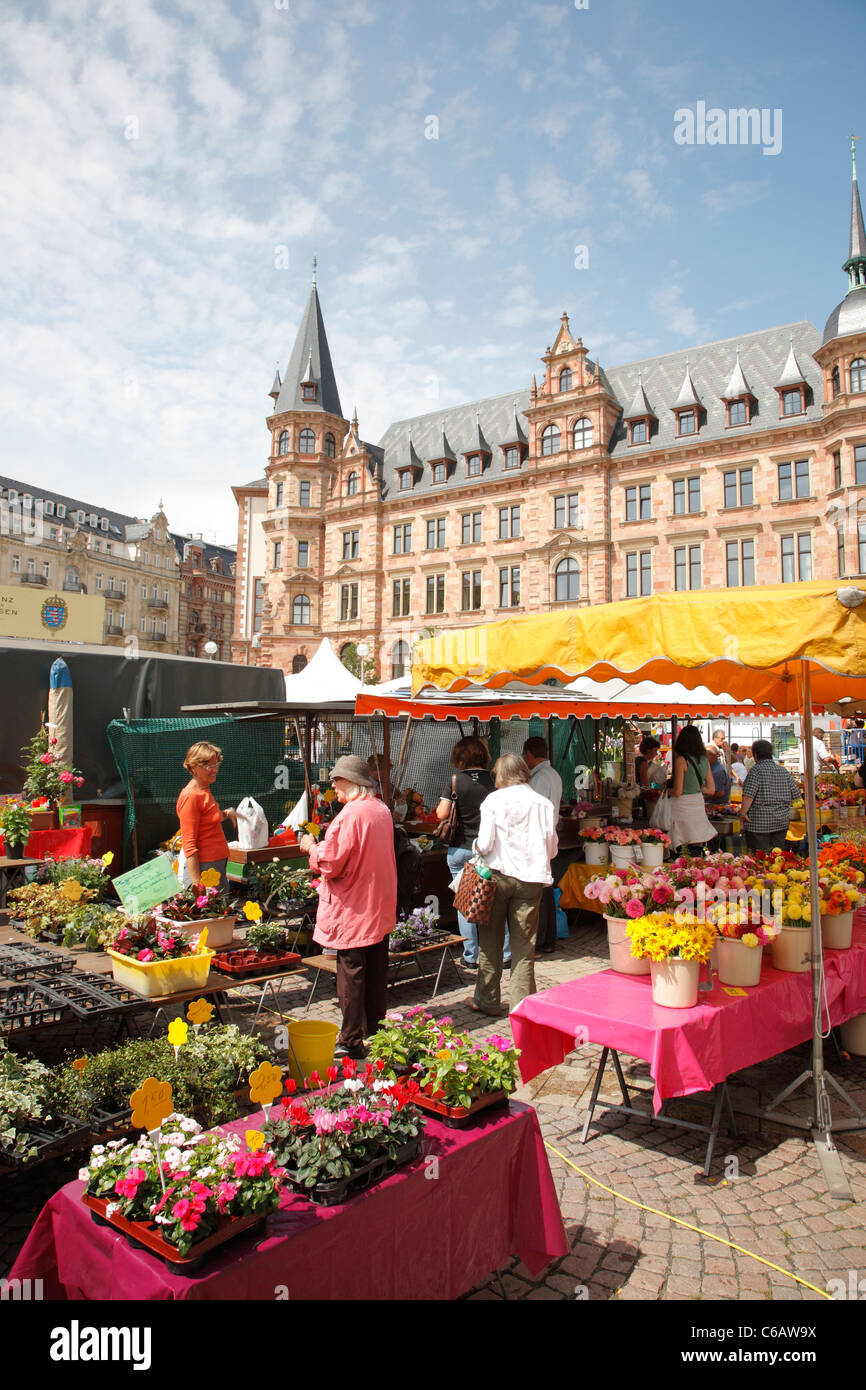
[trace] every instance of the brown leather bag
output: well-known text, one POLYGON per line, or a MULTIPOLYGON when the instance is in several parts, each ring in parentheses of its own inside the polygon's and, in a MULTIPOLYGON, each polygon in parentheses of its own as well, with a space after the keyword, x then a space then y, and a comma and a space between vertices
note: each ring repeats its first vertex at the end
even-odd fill
POLYGON ((463 868, 455 899, 455 907, 468 921, 482 927, 487 925, 498 886, 493 878, 484 878, 479 874, 471 861, 467 861, 463 868))
POLYGON ((452 786, 451 803, 447 817, 443 820, 433 833, 440 842, 449 846, 453 841, 457 831, 458 819, 458 814, 456 798, 456 773, 452 777, 452 786))

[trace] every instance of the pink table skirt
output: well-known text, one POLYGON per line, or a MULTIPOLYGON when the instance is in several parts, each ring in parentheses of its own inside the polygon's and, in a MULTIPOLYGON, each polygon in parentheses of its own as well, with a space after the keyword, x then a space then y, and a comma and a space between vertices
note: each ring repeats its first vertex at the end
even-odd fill
MULTIPOLYGON (((525 998, 511 1015, 515 1044, 521 1049, 520 1072, 524 1083, 557 1064, 584 1042, 605 1045, 648 1062, 655 1085, 653 1103, 656 1114, 665 1099, 708 1090, 738 1070, 777 1055, 812 1037, 811 972, 797 974, 775 970, 765 955, 760 984, 743 992, 731 992, 716 979, 713 991, 699 995, 699 1004, 691 1009, 670 1009, 653 1004, 650 976, 625 976, 608 969, 525 998)), ((854 943, 850 949, 824 951, 826 987, 831 1023, 838 1024, 866 1010, 866 913, 855 916, 854 943)))
MULTIPOLYGON (((453 1299, 487 1278, 515 1252, 534 1274, 569 1250, 535 1110, 512 1101, 508 1108, 476 1122, 470 1130, 452 1130, 429 1118, 426 1133, 428 1154, 340 1207, 319 1208, 293 1193, 283 1192, 279 1211, 268 1218, 266 1227, 218 1248, 193 1277, 172 1273, 160 1259, 132 1245, 110 1226, 96 1225, 80 1199, 84 1184, 78 1180, 63 1187, 46 1203, 9 1277, 43 1279, 45 1299, 94 1300, 195 1300, 274 1299, 277 1286, 286 1286, 290 1300, 453 1299), (439 1158, 438 1177, 430 1174, 429 1157, 439 1158)), ((223 1127, 237 1132, 262 1125, 261 1113, 223 1127)))

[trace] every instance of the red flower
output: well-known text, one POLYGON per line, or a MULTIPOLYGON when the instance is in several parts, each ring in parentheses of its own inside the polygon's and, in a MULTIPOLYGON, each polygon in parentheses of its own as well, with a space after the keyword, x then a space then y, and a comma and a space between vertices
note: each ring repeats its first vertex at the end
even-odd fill
POLYGON ((285 1081, 285 1089, 290 1095, 294 1093, 296 1089, 296 1083, 294 1079, 290 1078, 285 1081))
POLYGON ((376 1071, 381 1072, 385 1069, 386 1064, 384 1060, 380 1058, 376 1060, 375 1065, 376 1071))
POLYGON ((327 1073, 330 1082, 336 1081, 338 1074, 338 1069, 334 1066, 329 1066, 327 1073))

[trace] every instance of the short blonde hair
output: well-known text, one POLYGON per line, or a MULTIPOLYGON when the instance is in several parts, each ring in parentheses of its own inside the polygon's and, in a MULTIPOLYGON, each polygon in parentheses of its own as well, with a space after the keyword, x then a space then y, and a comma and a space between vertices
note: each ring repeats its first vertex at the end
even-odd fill
POLYGON ((496 789, 500 789, 511 785, 528 784, 531 776, 529 768, 523 757, 514 753, 507 753, 499 756, 492 769, 496 789))
POLYGON ((191 772, 194 767, 205 765, 215 760, 222 762, 223 758, 222 750, 209 742, 202 741, 194 744, 187 751, 183 765, 186 770, 191 772))

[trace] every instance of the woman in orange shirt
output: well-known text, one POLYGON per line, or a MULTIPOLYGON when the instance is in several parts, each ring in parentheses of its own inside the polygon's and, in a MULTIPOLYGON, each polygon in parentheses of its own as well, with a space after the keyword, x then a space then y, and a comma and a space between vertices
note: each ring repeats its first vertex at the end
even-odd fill
POLYGON ((186 857, 188 871, 194 884, 200 883, 202 871, 215 867, 221 875, 220 890, 228 892, 226 872, 228 845, 222 829, 222 822, 228 818, 236 826, 238 813, 233 809, 221 810, 211 790, 223 759, 221 750, 209 742, 198 742, 189 749, 183 764, 192 778, 178 798, 176 809, 180 824, 182 848, 186 857))

